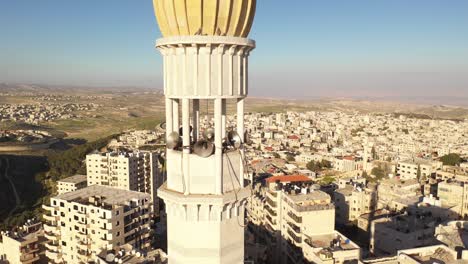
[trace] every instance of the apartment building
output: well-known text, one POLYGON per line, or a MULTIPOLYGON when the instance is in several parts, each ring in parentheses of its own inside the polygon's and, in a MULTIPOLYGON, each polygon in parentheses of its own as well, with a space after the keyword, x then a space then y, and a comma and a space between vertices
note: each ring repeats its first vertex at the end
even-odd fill
POLYGON ((74 175, 57 181, 57 190, 58 194, 63 194, 69 192, 75 191, 79 189, 81 189, 87 186, 87 176, 85 175, 74 175))
POLYGON ((442 167, 442 163, 437 161, 433 161, 421 159, 412 159, 399 162, 397 166, 397 175, 403 180, 417 179, 420 175, 421 178, 427 178, 438 169, 442 167))
POLYGON ((357 170, 360 165, 362 165, 355 161, 354 157, 352 157, 346 156, 348 157, 343 157, 337 158, 334 160, 333 165, 334 169, 341 172, 348 172, 352 171, 357 170))
POLYGON ((370 184, 368 188, 364 183, 351 183, 342 188, 338 189, 334 191, 333 197, 333 201, 335 205, 336 211, 336 218, 337 224, 345 225, 350 222, 357 220, 361 215, 369 213, 375 210, 377 203, 377 192, 375 186, 371 186, 370 184))
POLYGON ((120 152, 94 153, 87 155, 86 159, 87 171, 87 182, 88 186, 95 185, 99 185, 108 186, 121 189, 147 193, 151 195, 153 207, 153 211, 156 215, 159 214, 159 199, 156 194, 163 181, 159 168, 158 153, 147 151, 136 151, 132 152, 120 152))
POLYGON ((454 210, 462 217, 468 216, 468 186, 465 182, 461 182, 452 180, 448 180, 443 182, 439 182, 437 186, 437 195, 440 200, 444 206, 454 206, 454 210))
POLYGON ((49 205, 42 206, 46 211, 43 217, 46 222, 44 226, 45 236, 48 241, 46 245, 46 255, 52 263, 87 263, 92 260, 104 249, 111 249, 128 243, 137 250, 144 250, 149 247, 150 231, 150 221, 152 213, 151 198, 149 194, 95 185, 93 185, 82 189, 52 197, 49 205))
POLYGON ((388 218, 382 218, 372 221, 370 231, 370 252, 378 256, 395 255, 399 250, 432 245, 438 243, 434 237, 435 227, 438 223, 436 218, 424 213, 414 213, 399 215, 388 218))
POLYGON ((295 160, 300 163, 304 163, 305 164, 311 161, 315 161, 318 162, 322 161, 323 157, 323 156, 315 154, 305 153, 303 153, 295 157, 295 160))
POLYGON ((460 166, 461 167, 453 166, 443 166, 441 170, 437 170, 436 173, 436 179, 441 180, 449 180, 464 181, 468 181, 468 169, 460 166))
POLYGON ((313 185, 303 182, 292 182, 286 183, 276 180, 275 185, 271 185, 265 193, 265 229, 268 235, 269 263, 341 263, 345 261, 356 260, 360 258, 360 248, 342 235, 334 230, 335 209, 330 196, 324 192, 315 189, 313 185))
POLYGON ((260 226, 263 224, 265 217, 265 212, 264 208, 265 204, 265 196, 258 193, 256 193, 249 197, 248 203, 246 208, 247 212, 247 220, 255 226, 260 226))
POLYGON ((40 244, 43 239, 43 233, 41 229, 42 225, 40 221, 32 220, 34 221, 29 220, 26 224, 20 228, 5 232, 2 231, 0 235, 0 263, 29 264, 38 263, 41 259, 41 253, 43 256, 44 250, 40 244))
POLYGON ((421 191, 421 187, 419 183, 416 179, 406 180, 401 180, 394 178, 390 179, 385 179, 380 181, 377 189, 378 193, 378 202, 377 209, 386 208, 390 210, 398 211, 402 209, 409 200, 409 202, 413 201, 418 202, 422 194, 421 191))

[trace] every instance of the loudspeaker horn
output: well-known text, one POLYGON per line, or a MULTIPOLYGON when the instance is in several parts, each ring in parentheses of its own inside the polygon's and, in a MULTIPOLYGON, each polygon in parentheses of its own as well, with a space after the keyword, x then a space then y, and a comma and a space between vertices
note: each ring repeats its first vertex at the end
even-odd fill
POLYGON ((199 156, 205 158, 209 157, 210 156, 214 153, 215 149, 215 145, 213 143, 206 140, 201 140, 197 142, 196 142, 193 147, 193 152, 199 156))
POLYGON ((182 141, 179 134, 177 132, 173 132, 169 134, 166 144, 167 148, 171 149, 175 149, 181 145, 182 141))
POLYGON ((236 149, 240 148, 242 144, 242 140, 238 133, 237 132, 232 130, 233 131, 229 131, 227 137, 228 135, 228 140, 231 146, 232 146, 236 149))
POLYGON ((165 130, 166 128, 166 122, 163 122, 159 124, 158 127, 160 129, 165 130))
POLYGON ((210 142, 213 142, 215 138, 215 134, 214 129, 210 128, 208 128, 204 131, 203 135, 206 140, 210 142))

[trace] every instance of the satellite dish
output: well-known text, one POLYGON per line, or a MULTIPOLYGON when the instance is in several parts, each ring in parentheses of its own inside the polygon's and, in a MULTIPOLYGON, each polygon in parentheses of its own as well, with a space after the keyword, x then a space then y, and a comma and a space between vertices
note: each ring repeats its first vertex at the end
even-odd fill
POLYGON ((232 130, 233 131, 228 132, 227 139, 228 137, 228 141, 232 147, 233 146, 236 149, 240 148, 242 144, 242 140, 238 133, 237 132, 232 130))
POLYGON ((200 140, 194 144, 193 151, 196 154, 201 157, 206 158, 210 156, 214 153, 215 149, 215 145, 211 142, 206 140, 200 140))
POLYGON ((181 145, 181 139, 178 133, 177 132, 173 132, 169 134, 166 145, 168 149, 175 149, 181 145))
POLYGON ((108 254, 105 259, 107 263, 108 262, 109 263, 114 262, 114 261, 116 257, 114 254, 108 254))
POLYGON ((210 142, 213 142, 215 138, 215 134, 214 129, 211 128, 207 128, 204 132, 204 134, 203 135, 206 140, 210 142))
POLYGON ((158 127, 163 130, 166 130, 166 122, 163 122, 159 124, 158 127))

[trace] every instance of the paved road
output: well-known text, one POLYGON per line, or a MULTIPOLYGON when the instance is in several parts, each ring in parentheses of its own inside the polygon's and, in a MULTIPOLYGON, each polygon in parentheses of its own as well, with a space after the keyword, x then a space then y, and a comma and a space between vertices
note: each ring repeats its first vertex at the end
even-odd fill
POLYGON ((12 215, 15 210, 16 212, 16 210, 21 203, 21 202, 20 198, 16 189, 16 187, 13 181, 9 175, 9 172, 10 162, 8 158, 5 157, 1 159, 0 160, 1 163, 5 163, 5 167, 3 175, 9 182, 15 196, 15 207, 9 212, 8 217, 12 215))

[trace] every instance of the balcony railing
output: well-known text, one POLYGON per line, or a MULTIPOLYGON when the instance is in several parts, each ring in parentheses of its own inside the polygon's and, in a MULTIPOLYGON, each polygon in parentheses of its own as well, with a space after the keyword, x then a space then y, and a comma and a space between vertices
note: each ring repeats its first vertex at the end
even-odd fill
POLYGON ((277 213, 274 211, 272 209, 268 204, 267 206, 265 206, 266 211, 272 216, 277 216, 277 213))
POLYGON ((268 191, 267 193, 273 196, 273 197, 277 197, 277 192, 275 191, 268 191))
POLYGON ((274 208, 278 207, 277 206, 277 203, 273 201, 268 197, 267 197, 266 201, 268 205, 269 205, 274 208))
POLYGON ((301 234, 300 229, 298 226, 288 221, 288 224, 295 233, 300 234, 301 234))
POLYGON ((293 213, 290 210, 287 214, 289 217, 297 223, 302 223, 302 217, 297 216, 293 213))
POLYGON ((272 219, 271 216, 267 215, 266 216, 266 217, 268 220, 272 225, 276 225, 276 220, 272 219))
POLYGON ((39 260, 39 256, 36 254, 28 254, 26 255, 21 255, 20 258, 21 263, 33 263, 35 261, 39 260))
POLYGON ((294 241, 298 244, 302 243, 302 238, 298 236, 291 231, 291 229, 288 229, 287 233, 292 237, 294 241))

